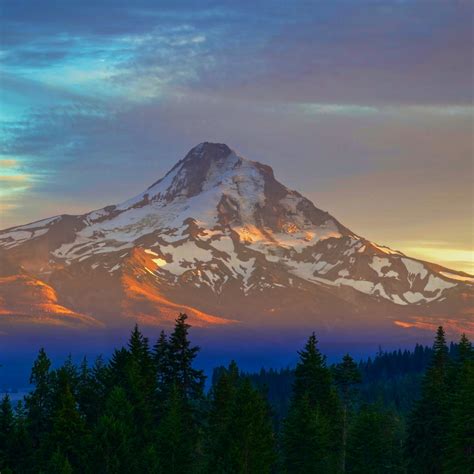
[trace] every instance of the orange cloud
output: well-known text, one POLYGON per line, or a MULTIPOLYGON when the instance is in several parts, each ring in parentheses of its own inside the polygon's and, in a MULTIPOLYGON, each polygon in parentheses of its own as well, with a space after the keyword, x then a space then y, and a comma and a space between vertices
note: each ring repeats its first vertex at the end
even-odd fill
POLYGON ((29 175, 22 174, 19 174, 15 175, 0 175, 0 183, 4 182, 5 183, 13 183, 24 182, 29 180, 29 175))
POLYGON ((8 169, 17 167, 19 164, 18 160, 12 159, 1 159, 0 162, 0 168, 8 169))

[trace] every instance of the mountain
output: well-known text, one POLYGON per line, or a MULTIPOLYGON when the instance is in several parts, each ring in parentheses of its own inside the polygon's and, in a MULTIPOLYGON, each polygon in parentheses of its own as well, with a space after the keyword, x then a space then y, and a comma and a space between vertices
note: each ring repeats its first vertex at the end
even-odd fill
POLYGON ((132 199, 78 216, 63 215, 0 231, 0 321, 11 323, 17 319, 30 323, 121 326, 137 320, 140 324, 159 325, 170 323, 179 311, 187 312, 193 325, 304 326, 349 329, 356 326, 419 328, 431 329, 440 322, 454 331, 473 332, 473 276, 406 256, 400 252, 373 243, 351 231, 328 213, 317 208, 311 201, 277 181, 271 167, 241 157, 226 145, 205 142, 195 147, 162 178, 132 199))

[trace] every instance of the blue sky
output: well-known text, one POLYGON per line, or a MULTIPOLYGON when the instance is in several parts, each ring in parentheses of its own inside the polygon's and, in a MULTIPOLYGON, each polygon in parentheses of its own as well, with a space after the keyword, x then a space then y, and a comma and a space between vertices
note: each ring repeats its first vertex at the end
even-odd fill
POLYGON ((210 1, 41 1, 3 0, 0 4, 0 123, 2 130, 0 154, 0 224, 2 228, 61 213, 80 213, 131 197, 161 176, 194 145, 205 140, 224 142, 249 157, 272 165, 280 181, 299 190, 356 232, 380 243, 460 269, 473 271, 472 255, 473 57, 473 4, 469 1, 371 1, 365 0, 216 2, 210 1))

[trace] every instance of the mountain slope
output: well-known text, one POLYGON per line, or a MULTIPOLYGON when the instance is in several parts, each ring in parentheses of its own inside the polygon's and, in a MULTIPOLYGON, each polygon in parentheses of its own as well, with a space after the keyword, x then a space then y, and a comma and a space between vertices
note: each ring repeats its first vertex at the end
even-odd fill
POLYGON ((189 312, 193 323, 201 325, 230 324, 240 321, 246 324, 295 324, 336 326, 363 323, 429 327, 448 317, 465 330, 472 331, 472 276, 415 259, 369 241, 350 231, 329 214, 315 207, 312 202, 277 181, 270 167, 242 158, 224 144, 202 143, 194 148, 161 179, 130 200, 79 216, 58 216, 0 232, 0 248, 16 265, 55 288, 59 298, 81 313, 91 315, 109 325, 121 325, 132 318, 147 324, 166 324, 179 309, 189 312))

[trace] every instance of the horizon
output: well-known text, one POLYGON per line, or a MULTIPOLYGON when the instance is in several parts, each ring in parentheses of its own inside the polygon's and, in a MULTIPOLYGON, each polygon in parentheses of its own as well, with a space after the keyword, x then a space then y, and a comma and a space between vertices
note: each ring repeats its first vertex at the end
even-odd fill
MULTIPOLYGON (((233 360, 237 363, 241 370, 250 373, 256 373, 260 370, 294 368, 298 358, 298 354, 311 334, 315 332, 322 354, 327 357, 328 365, 338 363, 347 352, 358 362, 373 359, 379 352, 388 353, 400 350, 413 352, 415 346, 432 347, 434 334, 422 331, 404 335, 402 339, 387 335, 368 335, 364 340, 353 340, 348 334, 326 333, 315 328, 301 328, 283 333, 276 331, 240 331, 212 330, 190 327, 190 342, 200 348, 195 365, 205 371, 209 383, 214 368, 227 365, 233 360), (248 349, 244 352, 240 349, 244 346, 248 349)), ((21 339, 13 337, 6 340, 0 332, 2 347, 0 358, 0 372, 2 376, 0 388, 0 396, 3 390, 24 390, 31 386, 28 382, 33 362, 42 347, 51 358, 54 367, 60 367, 69 356, 77 365, 86 357, 90 366, 97 357, 103 357, 105 361, 109 361, 114 350, 125 347, 133 327, 126 330, 105 330, 101 333, 93 332, 80 334, 74 331, 67 332, 23 333, 21 339)), ((158 339, 162 328, 138 327, 152 346, 158 339)), ((452 334, 446 339, 449 344, 458 343, 459 336, 452 334)), ((166 333, 171 334, 172 327, 166 327, 166 333)))

